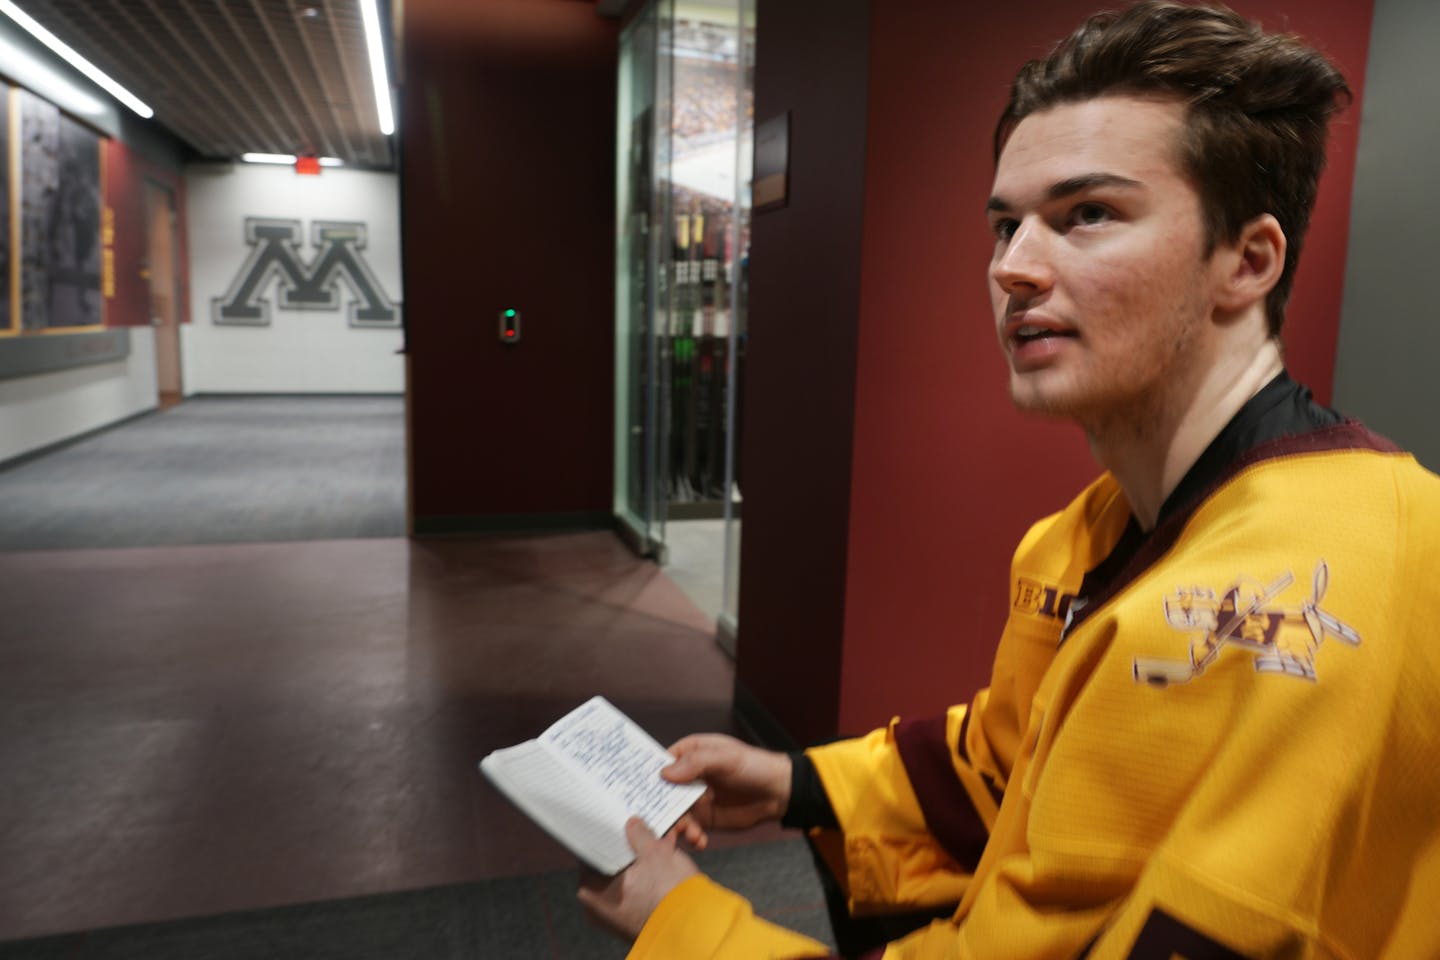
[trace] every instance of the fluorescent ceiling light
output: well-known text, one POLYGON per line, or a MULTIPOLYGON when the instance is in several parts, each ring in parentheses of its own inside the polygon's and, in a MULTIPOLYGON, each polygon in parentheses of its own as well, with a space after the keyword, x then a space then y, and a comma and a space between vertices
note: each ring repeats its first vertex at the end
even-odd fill
MULTIPOLYGON (((242 162, 288 165, 294 165, 297 161, 297 156, 292 154, 244 153, 241 157, 242 162)), ((321 157, 317 159, 321 166, 332 167, 343 166, 343 160, 333 157, 321 157)))
POLYGON ((96 67, 23 11, 11 0, 0 0, 0 12, 7 16, 57 55, 143 118, 152 118, 154 113, 148 105, 96 67))
POLYGON ((379 20, 376 0, 359 0, 365 32, 381 132, 388 136, 394 132, 395 126, 379 20))
POLYGON ((91 94, 95 88, 74 83, 69 77, 68 70, 63 76, 54 59, 38 52, 29 45, 20 43, 18 34, 0 34, 0 63, 5 63, 5 70, 9 77, 35 94, 77 117, 84 118, 97 127, 105 129, 114 122, 115 109, 112 103, 91 94))

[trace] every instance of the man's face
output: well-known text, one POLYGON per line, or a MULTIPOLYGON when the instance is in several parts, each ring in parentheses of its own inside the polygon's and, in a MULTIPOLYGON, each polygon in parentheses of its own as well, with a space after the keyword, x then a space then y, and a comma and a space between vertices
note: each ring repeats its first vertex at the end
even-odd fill
POLYGON ((1199 196, 1177 165, 1177 144, 1185 113, 1181 103, 1133 96, 1107 96, 1035 113, 1017 124, 999 159, 988 215, 996 239, 988 276, 999 337, 1010 364, 1010 391, 1019 408, 1074 418, 1092 431, 1124 421, 1140 429, 1184 394, 1193 366, 1204 363, 1211 306, 1212 260, 1204 256, 1204 231, 1199 196))

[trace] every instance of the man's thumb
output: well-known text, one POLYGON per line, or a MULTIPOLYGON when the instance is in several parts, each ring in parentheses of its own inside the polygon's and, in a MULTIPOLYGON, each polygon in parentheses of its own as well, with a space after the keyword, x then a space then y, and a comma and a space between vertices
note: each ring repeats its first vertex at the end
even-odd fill
POLYGON ((689 782, 694 779, 698 772, 689 756, 682 756, 660 770, 662 777, 667 780, 679 783, 689 782))
POLYGON ((632 816, 625 825, 627 840, 637 855, 641 854, 657 841, 657 837, 650 829, 643 819, 637 816, 632 816))

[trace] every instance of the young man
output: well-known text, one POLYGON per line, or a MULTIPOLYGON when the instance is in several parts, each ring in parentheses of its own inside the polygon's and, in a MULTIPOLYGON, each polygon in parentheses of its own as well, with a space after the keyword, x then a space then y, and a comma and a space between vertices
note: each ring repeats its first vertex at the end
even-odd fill
MULTIPOLYGON (((959 902, 954 914, 888 946, 886 958, 1440 957, 1440 647, 1432 620, 1440 606, 1440 481, 1386 441, 1318 405, 1284 373, 1278 333, 1323 159, 1326 121, 1349 91, 1328 61, 1292 37, 1269 35, 1225 9, 1152 2, 1090 19, 1046 59, 1022 68, 996 134, 996 175, 987 215, 996 240, 989 273, 996 326, 1018 406, 1080 423, 1105 473, 1063 511, 1034 525, 1016 550, 1011 574, 1018 593, 1052 588, 1069 601, 1064 624, 1015 604, 998 649, 991 685, 968 705, 787 758, 713 734, 682 739, 667 777, 708 782, 708 795, 678 832, 703 844, 705 829, 738 828, 777 816, 834 841, 836 872, 857 914, 959 902)), ((631 824, 638 861, 618 878, 581 887, 590 913, 634 940, 633 958, 822 956, 826 948, 755 918, 744 900, 705 879, 675 844, 631 824)))

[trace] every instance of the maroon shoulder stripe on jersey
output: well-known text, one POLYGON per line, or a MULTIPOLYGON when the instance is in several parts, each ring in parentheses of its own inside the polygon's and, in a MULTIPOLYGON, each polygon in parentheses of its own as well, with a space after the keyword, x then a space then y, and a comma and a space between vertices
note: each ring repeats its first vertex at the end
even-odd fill
POLYGON ((1286 436, 1260 443, 1239 457, 1214 486, 1218 486, 1235 473, 1256 462, 1294 454, 1324 452, 1340 450, 1367 450, 1385 453, 1401 453, 1405 451, 1388 438, 1375 433, 1356 420, 1348 419, 1341 422, 1297 435, 1286 436))
POLYGON ((932 718, 902 721, 895 728, 896 745, 929 830, 945 850, 964 869, 973 870, 977 865, 988 839, 988 831, 966 789, 956 775, 951 753, 945 737, 947 721, 945 714, 932 718))

